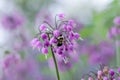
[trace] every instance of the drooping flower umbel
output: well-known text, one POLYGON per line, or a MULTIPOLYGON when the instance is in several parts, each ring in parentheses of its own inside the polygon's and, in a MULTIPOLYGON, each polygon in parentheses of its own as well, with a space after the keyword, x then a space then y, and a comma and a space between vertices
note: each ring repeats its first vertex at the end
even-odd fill
POLYGON ((109 37, 113 39, 111 40, 115 40, 114 41, 116 52, 116 60, 117 66, 120 66, 120 61, 119 63, 120 59, 120 53, 119 55, 120 47, 120 16, 116 16, 118 17, 115 17, 113 21, 114 23, 114 27, 111 27, 109 31, 109 37))
POLYGON ((40 68, 38 65, 38 63, 34 60, 35 59, 31 57, 27 57, 23 59, 22 59, 18 53, 10 53, 6 55, 2 62, 3 64, 2 70, 3 69, 2 75, 0 75, 0 77, 3 79, 0 79, 1 80, 54 80, 51 76, 51 78, 48 76, 43 77, 45 76, 39 72, 40 68))
POLYGON ((2 16, 1 21, 1 22, 5 29, 12 30, 16 29, 21 26, 22 26, 24 22, 24 18, 20 13, 16 12, 13 13, 8 15, 8 14, 2 16))
POLYGON ((120 16, 119 16, 115 18, 113 22, 114 22, 114 26, 110 28, 109 32, 109 36, 110 38, 114 38, 114 39, 118 37, 120 34, 120 16))
POLYGON ((101 64, 99 63, 105 64, 109 64, 110 63, 110 59, 111 61, 115 55, 114 47, 113 47, 111 43, 110 45, 110 43, 106 41, 103 41, 98 44, 94 45, 90 45, 88 48, 89 62, 91 64, 101 64), (105 57, 108 56, 108 58, 105 57))
POLYGON ((31 44, 33 48, 37 48, 39 50, 44 54, 48 54, 48 49, 51 48, 52 48, 53 51, 52 52, 56 54, 60 55, 60 56, 65 58, 65 53, 68 52, 72 52, 74 49, 75 44, 74 44, 76 40, 79 40, 80 38, 80 37, 79 33, 74 32, 73 30, 76 26, 76 24, 74 20, 65 20, 65 15, 63 14, 57 14, 55 17, 55 24, 54 26, 50 25, 50 23, 46 21, 42 22, 44 23, 40 25, 39 30, 39 34, 38 32, 37 37, 34 38, 31 42, 31 44))
POLYGON ((87 57, 88 63, 92 65, 96 65, 102 63, 103 64, 107 64, 105 65, 109 64, 112 59, 113 61, 113 59, 115 56, 115 49, 112 43, 111 43, 106 40, 100 42, 95 44, 93 43, 88 42, 90 41, 85 41, 85 39, 83 43, 82 41, 82 44, 79 45, 79 51, 81 54, 81 56, 84 55, 88 56, 87 57), (107 59, 106 57, 107 55, 107 59))
POLYGON ((86 76, 82 76, 84 77, 80 80, 120 80, 120 69, 118 68, 119 69, 115 69, 117 68, 113 69, 107 66, 101 66, 101 70, 100 68, 97 72, 91 72, 86 76), (91 73, 93 74, 90 74, 91 73))

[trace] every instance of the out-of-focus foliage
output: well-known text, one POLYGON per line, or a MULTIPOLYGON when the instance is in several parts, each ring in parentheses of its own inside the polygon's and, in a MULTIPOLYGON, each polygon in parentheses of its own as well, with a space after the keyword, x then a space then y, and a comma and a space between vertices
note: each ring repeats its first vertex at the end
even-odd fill
POLYGON ((21 8, 28 18, 29 19, 33 21, 34 21, 34 19, 36 15, 39 11, 41 9, 44 7, 47 7, 44 9, 48 10, 47 9, 51 3, 56 2, 52 0, 47 1, 49 0, 34 0, 36 1, 32 0, 28 1, 30 0, 12 0, 15 1, 18 6, 19 4, 20 9, 21 8))

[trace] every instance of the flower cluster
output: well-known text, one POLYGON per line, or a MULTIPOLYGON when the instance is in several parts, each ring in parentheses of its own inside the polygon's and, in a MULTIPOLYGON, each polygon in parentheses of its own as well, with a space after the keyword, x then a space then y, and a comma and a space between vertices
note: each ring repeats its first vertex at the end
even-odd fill
POLYGON ((31 46, 32 44, 33 48, 36 48, 40 50, 40 52, 41 50, 43 54, 48 54, 49 47, 50 48, 51 48, 53 53, 57 54, 61 56, 63 56, 66 54, 64 53, 71 52, 75 49, 74 48, 75 44, 74 44, 76 40, 80 39, 80 37, 79 33, 74 32, 73 30, 76 26, 76 24, 74 20, 65 20, 65 15, 63 14, 59 14, 55 16, 55 26, 50 25, 47 21, 44 21, 44 23, 40 25, 39 29, 39 33, 38 33, 36 38, 34 38, 31 42, 31 46))
MULTIPOLYGON (((58 64, 59 67, 58 67, 60 71, 64 72, 69 71, 72 67, 73 69, 74 64, 76 64, 78 62, 79 58, 79 54, 76 53, 78 52, 74 52, 70 53, 65 53, 64 56, 66 57, 62 58, 58 56, 56 56, 56 57, 58 64)), ((54 69, 54 62, 52 58, 51 57, 48 61, 49 67, 52 69, 54 69)))
POLYGON ((10 53, 6 55, 2 62, 3 64, 2 63, 3 67, 3 70, 0 80, 55 80, 51 77, 47 76, 45 76, 39 72, 40 68, 38 63, 31 57, 30 57, 23 59, 21 58, 19 54, 15 53, 10 53))
POLYGON ((5 60, 4 58, 2 65, 3 63, 2 67, 3 65, 3 69, 7 70, 7 69, 16 64, 20 61, 20 56, 17 54, 11 54, 9 53, 5 58, 5 60))
MULTIPOLYGON (((103 67, 102 65, 101 69, 96 72, 90 72, 90 74, 87 74, 87 77, 86 77, 88 80, 120 80, 120 68, 117 69, 112 69, 107 66, 105 66, 103 67), (91 74, 92 73, 92 74, 91 74)), ((85 76, 83 76, 83 78, 81 80, 87 80, 85 79, 85 76)))
POLYGON ((118 36, 119 34, 120 36, 120 17, 116 17, 113 22, 114 22, 115 25, 114 26, 110 28, 109 33, 109 37, 112 38, 117 38, 118 36))
POLYGON ((87 42, 84 42, 80 45, 79 46, 80 50, 79 48, 80 53, 83 53, 80 55, 87 55, 88 56, 88 60, 89 64, 93 64, 91 65, 96 64, 101 64, 99 63, 105 64, 109 64, 111 60, 115 57, 115 48, 114 47, 110 42, 106 41, 102 41, 96 44, 92 44, 91 42, 91 44, 87 42), (107 59, 106 57, 107 55, 107 59))
POLYGON ((88 52, 89 58, 89 62, 93 64, 97 64, 102 63, 103 64, 107 64, 111 61, 109 60, 113 60, 112 59, 115 55, 114 47, 112 46, 113 45, 108 42, 104 41, 102 42, 98 43, 100 44, 94 45, 89 46, 88 52), (108 56, 108 58, 105 57, 108 56))
POLYGON ((24 17, 18 13, 17 12, 9 15, 3 15, 2 20, 1 18, 1 22, 5 29, 12 30, 13 30, 21 26, 22 24, 23 26, 24 18, 24 17))

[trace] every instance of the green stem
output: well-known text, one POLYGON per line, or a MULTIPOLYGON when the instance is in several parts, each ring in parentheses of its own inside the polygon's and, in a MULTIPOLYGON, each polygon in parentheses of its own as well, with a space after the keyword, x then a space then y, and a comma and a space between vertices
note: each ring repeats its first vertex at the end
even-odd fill
POLYGON ((59 72, 57 63, 56 58, 53 51, 52 47, 51 45, 51 49, 53 60, 55 65, 57 77, 57 80, 60 80, 59 72))
MULTIPOLYGON (((59 72, 57 63, 55 55, 53 51, 53 46, 52 45, 50 46, 51 50, 53 59, 56 71, 57 79, 58 80, 60 80, 59 72)), ((48 37, 50 41, 50 37, 48 33, 47 32, 48 36, 48 37)))
POLYGON ((117 39, 115 43, 116 49, 116 62, 118 67, 120 67, 120 58, 119 45, 119 41, 117 39))

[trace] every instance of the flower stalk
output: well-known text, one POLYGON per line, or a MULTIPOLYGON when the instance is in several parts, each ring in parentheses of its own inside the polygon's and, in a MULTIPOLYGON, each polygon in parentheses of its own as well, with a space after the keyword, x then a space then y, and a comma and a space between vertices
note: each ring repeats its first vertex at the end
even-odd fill
POLYGON ((57 79, 58 80, 60 80, 60 77, 58 67, 57 63, 56 58, 53 51, 52 46, 51 47, 52 56, 54 63, 56 71, 57 79))
POLYGON ((110 37, 114 39, 115 41, 116 55, 116 64, 119 68, 120 66, 120 43, 119 45, 120 41, 120 36, 119 38, 120 34, 120 16, 116 16, 118 17, 115 17, 113 21, 114 25, 110 30, 109 34, 110 32, 110 37))
POLYGON ((49 22, 44 21, 44 23, 39 26, 39 32, 37 36, 38 37, 36 37, 31 41, 31 45, 33 48, 37 48, 39 50, 45 55, 47 55, 49 51, 48 49, 50 48, 52 53, 52 56, 56 70, 57 78, 57 80, 60 80, 59 72, 58 67, 57 61, 57 57, 58 55, 60 59, 61 58, 64 61, 65 65, 67 60, 66 57, 67 59, 66 53, 68 53, 73 52, 73 51, 75 48, 75 41, 80 39, 80 37, 79 33, 73 31, 74 27, 78 26, 77 25, 73 20, 70 20, 64 21, 64 14, 58 14, 60 15, 56 15, 55 20, 55 25, 53 26, 49 24, 49 22), (59 22, 59 23, 56 22, 60 21, 59 22), (56 53, 57 55, 57 56, 55 55, 56 53), (58 17, 58 21, 57 19, 58 17), (63 23, 64 22, 66 23, 63 23))
MULTIPOLYGON (((56 58, 53 50, 53 46, 51 45, 50 47, 52 55, 52 56, 54 63, 56 72, 57 78, 57 80, 60 80, 60 77, 58 67, 56 58)), ((48 33, 48 37, 50 41, 50 37, 48 33)))
POLYGON ((119 41, 117 40, 115 41, 116 53, 116 63, 119 68, 120 66, 120 53, 119 49, 120 45, 119 47, 119 41))

